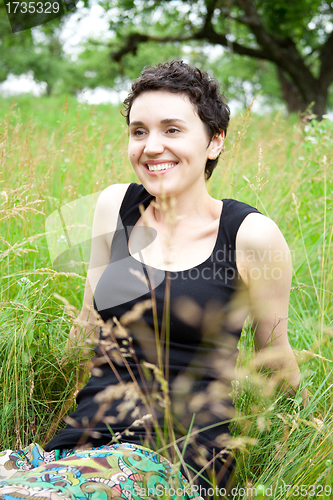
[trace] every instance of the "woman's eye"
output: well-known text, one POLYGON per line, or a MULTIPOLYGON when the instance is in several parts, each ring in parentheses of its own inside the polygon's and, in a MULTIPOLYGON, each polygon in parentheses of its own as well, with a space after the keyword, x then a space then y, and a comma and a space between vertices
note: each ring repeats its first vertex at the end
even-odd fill
POLYGON ((134 136, 140 136, 144 134, 145 132, 142 130, 134 130, 133 133, 134 136))
POLYGON ((167 130, 168 133, 173 134, 179 132, 179 130, 175 128, 171 128, 167 130))

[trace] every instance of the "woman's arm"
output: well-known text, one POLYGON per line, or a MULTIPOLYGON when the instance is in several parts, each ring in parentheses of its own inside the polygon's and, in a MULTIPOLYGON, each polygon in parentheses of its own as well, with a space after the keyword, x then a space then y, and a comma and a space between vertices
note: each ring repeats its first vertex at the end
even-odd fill
MULTIPOLYGON (((287 332, 288 310, 292 273, 292 265, 290 252, 287 244, 280 230, 272 220, 260 214, 254 213, 248 215, 239 229, 236 241, 237 265, 242 278, 247 287, 249 304, 249 310, 255 334, 255 348, 260 351, 257 359, 258 363, 273 372, 279 371, 281 378, 286 382, 286 392, 294 395, 300 385, 300 371, 293 352, 289 343, 287 332)), ((303 392, 303 404, 305 404, 306 392, 303 392)))
POLYGON ((103 191, 99 197, 96 205, 93 222, 91 252, 89 265, 86 282, 82 308, 70 332, 66 347, 66 351, 68 352, 84 344, 88 339, 95 340, 98 336, 96 321, 96 315, 93 310, 93 295, 98 282, 110 260, 110 252, 113 235, 116 229, 120 207, 129 184, 117 184, 110 186, 103 191))

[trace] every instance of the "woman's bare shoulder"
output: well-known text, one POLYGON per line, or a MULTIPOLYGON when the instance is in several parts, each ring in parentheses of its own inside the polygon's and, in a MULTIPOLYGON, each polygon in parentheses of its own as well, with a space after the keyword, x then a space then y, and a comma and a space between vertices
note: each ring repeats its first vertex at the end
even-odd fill
POLYGON ((104 189, 100 194, 96 204, 94 219, 94 235, 96 236, 109 233, 115 231, 117 224, 118 216, 121 205, 129 185, 129 183, 125 184, 113 184, 104 189))
POLYGON ((97 202, 98 205, 102 205, 105 209, 106 206, 112 207, 113 206, 120 206, 126 192, 130 183, 124 184, 113 184, 107 187, 101 192, 97 202))
POLYGON ((242 250, 255 249, 262 250, 270 247, 281 248, 279 247, 288 248, 288 247, 283 235, 278 226, 273 220, 266 216, 259 213, 249 213, 240 226, 237 234, 236 243, 237 249, 244 249, 242 250))
POLYGON ((236 264, 239 272, 244 282, 249 285, 250 281, 249 277, 252 276, 264 277, 264 280, 256 279, 256 285, 267 281, 267 277, 272 276, 282 275, 289 279, 291 267, 291 257, 289 248, 283 235, 276 223, 271 219, 259 213, 251 213, 245 218, 240 227, 236 239, 236 264))

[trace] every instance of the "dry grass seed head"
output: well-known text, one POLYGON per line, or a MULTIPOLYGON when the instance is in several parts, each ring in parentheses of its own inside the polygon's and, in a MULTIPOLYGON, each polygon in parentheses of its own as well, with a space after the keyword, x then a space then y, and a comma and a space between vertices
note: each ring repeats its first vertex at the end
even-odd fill
POLYGON ((140 319, 145 311, 148 309, 151 309, 152 305, 152 300, 147 300, 136 304, 134 306, 131 310, 127 312, 122 316, 120 317, 120 321, 121 325, 126 326, 140 319))
POLYGON ((104 403, 111 403, 116 400, 126 397, 126 393, 133 387, 133 383, 126 384, 122 384, 112 385, 107 386, 104 390, 96 394, 93 399, 95 403, 99 404, 104 403))

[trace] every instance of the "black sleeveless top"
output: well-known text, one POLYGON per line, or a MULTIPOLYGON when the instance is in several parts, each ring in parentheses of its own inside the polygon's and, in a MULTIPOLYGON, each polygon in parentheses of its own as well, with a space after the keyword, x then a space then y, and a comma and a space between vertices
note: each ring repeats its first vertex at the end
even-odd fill
MULTIPOLYGON (((68 424, 45 447, 46 451, 58 448, 73 448, 78 444, 88 443, 97 446, 110 443, 114 434, 120 440, 148 446, 157 450, 170 440, 167 428, 171 429, 182 451, 188 433, 184 454, 185 463, 197 471, 203 467, 195 463, 195 457, 201 454, 200 448, 204 448, 207 462, 223 448, 223 436, 228 434, 227 420, 231 419, 233 408, 230 393, 237 353, 237 344, 243 327, 232 328, 237 310, 244 306, 242 295, 244 288, 236 267, 235 240, 240 225, 248 214, 259 211, 249 205, 230 199, 224 199, 216 243, 210 257, 200 264, 184 271, 168 272, 145 266, 129 253, 128 242, 132 229, 140 217, 140 204, 146 209, 153 198, 142 185, 132 183, 128 187, 121 206, 116 230, 112 241, 110 262, 97 284, 94 296, 94 306, 106 324, 101 330, 99 346, 95 350, 93 361, 96 367, 87 384, 77 395, 77 409, 69 416, 77 422, 77 428, 68 424), (103 397, 100 393, 108 387, 120 384, 127 384, 128 401, 122 392, 105 395, 104 401, 107 405, 102 416, 96 420, 96 415, 103 397), (155 419, 147 418, 131 427, 132 423, 147 414, 153 414, 155 419), (128 315, 135 305, 143 310, 128 315)), ((222 467, 222 461, 216 460, 215 473, 222 467)), ((148 230, 152 241, 156 236, 155 230, 148 230)), ((143 226, 134 230, 147 232, 143 226)), ((132 248, 133 255, 141 250, 132 248)))

